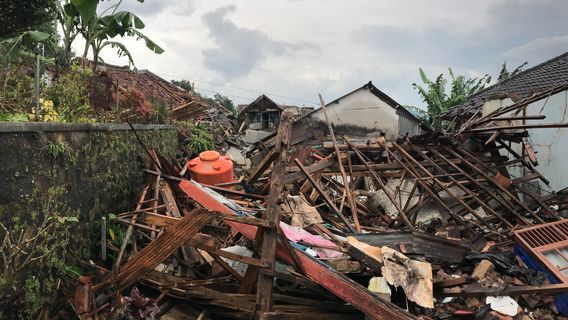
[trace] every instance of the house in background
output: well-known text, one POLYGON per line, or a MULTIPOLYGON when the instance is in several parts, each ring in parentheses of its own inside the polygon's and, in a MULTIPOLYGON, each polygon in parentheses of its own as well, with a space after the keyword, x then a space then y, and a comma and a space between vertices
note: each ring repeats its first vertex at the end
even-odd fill
POLYGON ((314 109, 312 108, 300 107, 296 106, 280 105, 275 102, 267 96, 263 94, 248 105, 239 105, 239 114, 238 118, 239 128, 239 132, 245 132, 244 141, 250 143, 255 142, 275 132, 278 127, 282 111, 287 110, 292 111, 296 120, 314 109))
MULTIPOLYGON (((455 128, 477 114, 486 115, 492 111, 503 106, 508 106, 539 93, 544 93, 557 88, 557 92, 527 105, 523 115, 543 115, 547 118, 537 121, 541 123, 563 123, 568 121, 568 90, 564 89, 568 87, 568 52, 535 66, 499 83, 484 89, 469 97, 465 103, 440 115, 443 120, 451 121, 456 123, 455 128)), ((544 189, 560 190, 565 187, 568 180, 568 170, 565 162, 568 157, 568 128, 539 128, 537 129, 527 129, 530 137, 527 141, 532 145, 532 149, 536 152, 538 163, 533 164, 540 173, 549 179, 548 187, 541 181, 532 181, 536 192, 540 192, 544 189)), ((530 151, 526 149, 527 142, 512 145, 516 152, 523 155, 528 155, 530 151)), ((522 177, 526 174, 524 166, 518 165, 516 172, 510 172, 512 178, 522 177)), ((534 120, 523 120, 527 124, 534 123, 534 120)))
MULTIPOLYGON (((357 139, 375 139, 381 135, 388 139, 393 139, 405 135, 417 135, 429 130, 420 120, 394 100, 376 87, 369 81, 365 85, 326 104, 328 120, 333 124, 335 134, 339 136, 344 135, 357 139)), ((327 125, 325 121, 325 116, 322 109, 318 109, 305 116, 313 121, 316 129, 320 129, 327 136, 327 125)))
POLYGON ((278 127, 281 113, 284 109, 284 108, 276 103, 265 95, 263 94, 256 99, 251 103, 247 105, 240 105, 239 120, 241 127, 254 130, 273 131, 278 127))
MULTIPOLYGON (((362 86, 326 104, 327 115, 337 137, 347 136, 354 141, 365 142, 369 140, 373 141, 382 136, 387 140, 392 140, 407 135, 418 135, 430 131, 430 127, 415 116, 390 97, 374 86, 371 81, 362 86)), ((308 113, 293 123, 291 135, 291 143, 295 144, 309 140, 327 141, 331 140, 329 135, 328 128, 322 108, 320 108, 308 113)), ((271 145, 274 141, 275 133, 261 139, 265 145, 271 145)))

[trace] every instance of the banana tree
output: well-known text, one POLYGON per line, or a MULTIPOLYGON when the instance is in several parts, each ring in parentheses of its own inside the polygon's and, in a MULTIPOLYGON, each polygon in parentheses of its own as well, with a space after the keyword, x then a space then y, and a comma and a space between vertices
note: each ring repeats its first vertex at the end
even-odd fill
MULTIPOLYGON (((116 41, 110 40, 118 36, 122 37, 129 36, 144 40, 148 49, 160 55, 164 50, 140 31, 145 27, 144 23, 139 17, 132 13, 127 11, 117 11, 122 1, 122 0, 111 6, 104 11, 99 15, 96 13, 99 0, 71 0, 71 4, 78 10, 74 13, 80 15, 81 23, 79 29, 85 40, 85 46, 82 56, 85 62, 90 48, 92 51, 95 66, 99 60, 100 53, 105 47, 109 46, 118 50, 119 56, 126 56, 131 64, 134 64, 132 56, 124 44, 116 41)), ((140 3, 144 0, 138 0, 140 3)))
MULTIPOLYGON (((72 44, 76 38, 80 33, 79 24, 80 26, 80 14, 77 6, 72 3, 68 1, 64 2, 56 1, 57 5, 57 18, 59 22, 60 27, 62 31, 63 53, 62 57, 64 66, 68 66, 72 57, 72 44)), ((82 8, 81 6, 78 7, 82 8)))
POLYGON ((8 64, 20 58, 27 57, 32 57, 38 53, 39 45, 43 45, 46 48, 53 50, 57 49, 56 41, 53 36, 48 33, 37 31, 26 31, 17 36, 0 41, 0 65, 8 64))
POLYGON ((441 74, 433 81, 428 78, 423 70, 419 68, 420 77, 425 86, 424 87, 415 83, 412 84, 427 105, 427 108, 431 124, 436 126, 440 125, 437 115, 453 107, 461 104, 465 101, 467 97, 484 88, 491 81, 491 77, 487 74, 480 78, 473 78, 467 79, 463 76, 455 76, 451 68, 448 68, 451 82, 450 93, 446 93, 446 86, 448 82, 444 77, 444 74, 441 74))
POLYGON ((50 34, 44 32, 38 31, 26 31, 15 37, 9 38, 4 40, 0 42, 0 45, 6 50, 5 52, 8 56, 15 57, 19 55, 22 52, 20 51, 46 41, 50 38, 50 34))
POLYGON ((108 46, 117 49, 119 56, 126 56, 131 64, 134 64, 133 58, 125 45, 119 42, 110 40, 118 36, 122 37, 127 36, 135 37, 138 40, 143 40, 147 48, 157 54, 161 54, 164 50, 153 41, 138 30, 144 28, 145 26, 142 20, 131 12, 121 11, 99 18, 94 30, 93 40, 90 44, 92 48, 94 62, 97 63, 99 59, 99 55, 103 48, 108 46))

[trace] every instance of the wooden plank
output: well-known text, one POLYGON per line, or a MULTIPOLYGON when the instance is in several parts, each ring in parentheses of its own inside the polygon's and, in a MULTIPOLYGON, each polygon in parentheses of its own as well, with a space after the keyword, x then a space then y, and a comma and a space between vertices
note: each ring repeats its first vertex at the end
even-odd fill
MULTIPOLYGON (((487 194, 489 196, 506 208, 516 217, 525 224, 532 225, 530 221, 529 221, 516 211, 514 207, 513 207, 506 201, 496 195, 495 191, 487 187, 483 184, 476 180, 474 177, 467 173, 458 166, 454 164, 451 164, 453 168, 462 172, 467 179, 468 179, 487 194)), ((431 148, 430 151, 437 157, 441 159, 450 164, 451 163, 449 159, 443 155, 434 148, 431 148)))
MULTIPOLYGON (((336 160, 332 158, 326 158, 313 164, 306 167, 305 168, 308 173, 311 174, 321 171, 334 165, 336 160)), ((285 177, 284 182, 285 184, 289 184, 294 182, 300 179, 304 176, 303 172, 299 171, 300 172, 294 172, 290 173, 285 177)), ((290 171, 293 169, 291 168, 288 170, 290 171)))
POLYGON ((249 185, 255 183, 258 178, 262 176, 262 175, 268 168, 278 156, 278 155, 275 151, 275 149, 271 149, 258 165, 255 170, 249 177, 246 181, 246 184, 249 185))
POLYGON ((113 280, 119 289, 123 289, 133 284, 156 266, 163 261, 190 239, 206 224, 213 219, 214 215, 207 210, 201 209, 196 209, 162 233, 153 241, 135 255, 122 266, 120 271, 113 280))
MULTIPOLYGON (((406 319, 417 319, 417 317, 392 304, 384 301, 364 287, 341 274, 336 273, 327 266, 310 256, 301 251, 295 249, 307 277, 325 288, 363 312, 377 319, 401 320, 406 319)), ((230 214, 235 214, 227 207, 203 190, 200 185, 192 181, 182 179, 179 185, 180 189, 190 197, 209 209, 224 212, 230 214)), ((250 239, 255 239, 257 231, 257 227, 231 221, 227 221, 232 227, 250 239)), ((290 264, 294 262, 286 251, 280 244, 277 248, 278 257, 283 261, 290 264)))
MULTIPOLYGON (((132 235, 133 231, 133 226, 131 223, 127 228, 127 229, 123 242, 121 246, 114 265, 114 270, 118 270, 120 266, 122 259, 124 253, 129 240, 132 235)), ((142 205, 145 201, 146 196, 149 189, 149 185, 144 188, 144 189, 141 195, 138 203, 135 210, 138 211, 141 209, 142 205)), ((137 214, 134 214, 130 221, 132 223, 136 222, 137 214)))
POLYGON ((501 126, 497 126, 485 127, 469 129, 464 131, 466 133, 483 133, 501 130, 529 129, 544 128, 564 128, 568 127, 568 123, 550 123, 548 124, 521 124, 506 126, 508 125, 501 126))
POLYGON ((342 162, 341 154, 339 149, 337 143, 334 131, 332 126, 329 121, 327 113, 325 104, 320 93, 319 98, 321 107, 324 114, 325 120, 330 134, 337 159, 337 164, 340 170, 343 186, 344 184, 347 197, 350 207, 352 217, 355 225, 355 229, 357 233, 361 233, 361 224, 360 226, 356 205, 353 196, 349 186, 349 182, 344 168, 342 162))
POLYGON ((452 288, 448 289, 444 289, 440 292, 434 294, 441 297, 472 297, 497 296, 515 296, 527 294, 532 294, 536 293, 542 296, 568 292, 568 284, 561 283, 563 284, 555 284, 532 286, 510 286, 506 288, 496 287, 488 288, 477 285, 471 286, 465 286, 457 290, 452 288))
MULTIPOLYGON (((282 196, 282 192, 284 187, 283 180, 286 173, 286 163, 293 120, 293 114, 289 111, 283 111, 275 142, 274 151, 277 156, 273 168, 271 178, 269 195, 266 202, 267 209, 264 218, 276 226, 280 223, 281 207, 279 200, 282 196)), ((256 311, 267 312, 272 310, 273 277, 259 272, 257 283, 256 311)), ((262 235, 262 242, 260 245, 260 255, 262 260, 268 261, 271 265, 269 269, 274 269, 274 264, 276 256, 276 247, 278 239, 278 232, 274 229, 265 229, 262 235)))
POLYGON ((351 223, 347 219, 335 205, 333 201, 325 191, 319 184, 307 171, 304 166, 300 163, 298 159, 294 159, 296 164, 304 174, 308 180, 312 185, 316 191, 320 194, 328 206, 333 212, 337 216, 338 216, 350 232, 353 233, 356 231, 351 225, 351 223))
POLYGON ((459 278, 454 278, 433 283, 433 286, 435 289, 444 288, 457 286, 465 284, 467 281, 467 279, 463 277, 457 277, 459 278))
POLYGON ((537 179, 538 179, 541 177, 540 173, 530 173, 530 174, 514 179, 511 181, 513 185, 515 185, 530 181, 537 179))
POLYGON ((236 281, 242 282, 243 280, 243 278, 236 270, 229 266, 230 265, 217 255, 213 253, 210 253, 210 254, 216 262, 234 277, 238 280, 236 281))
POLYGON ((167 211, 171 213, 173 217, 181 217, 181 214, 176 202, 175 197, 171 188, 168 181, 163 181, 161 184, 160 193, 167 209, 167 211))
POLYGON ((374 171, 374 170, 369 167, 366 160, 358 149, 352 144, 348 138, 345 138, 346 142, 352 149, 358 157, 367 167, 367 168, 372 175, 374 179, 379 185, 391 202, 395 207, 399 213, 400 217, 411 230, 415 230, 413 224, 411 223, 399 204, 394 197, 386 187, 385 183, 382 180, 374 171))

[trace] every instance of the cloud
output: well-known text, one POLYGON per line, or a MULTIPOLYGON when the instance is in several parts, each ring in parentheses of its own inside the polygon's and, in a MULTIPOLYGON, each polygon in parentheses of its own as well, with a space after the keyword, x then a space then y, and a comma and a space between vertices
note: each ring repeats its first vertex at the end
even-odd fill
MULTIPOLYGON (((141 17, 151 17, 167 11, 171 12, 176 15, 190 16, 194 11, 194 1, 190 0, 147 0, 143 2, 139 2, 138 0, 124 0, 121 4, 118 10, 121 11, 129 11, 141 17)), ((106 2, 101 2, 99 11, 104 10, 117 2, 117 0, 112 0, 105 3, 106 2)))
MULTIPOLYGON (((453 8, 446 10, 451 19, 437 16, 426 8, 422 8, 423 16, 413 16, 414 21, 410 21, 405 17, 400 17, 400 21, 365 24, 352 30, 352 42, 372 52, 378 62, 392 67, 414 65, 411 76, 405 78, 418 80, 418 67, 422 67, 431 78, 451 67, 455 73, 471 77, 478 77, 486 73, 496 76, 503 61, 507 61, 509 66, 517 66, 525 61, 529 61, 529 66, 537 64, 564 52, 568 46, 568 19, 568 7, 563 1, 545 0, 536 2, 521 0, 503 0, 485 3, 485 6, 460 10, 453 8)), ((395 89, 402 86, 394 81, 392 83, 384 82, 385 86, 395 89)), ((432 9, 438 9, 442 2, 435 2, 432 9)), ((400 68, 401 73, 409 70, 400 68)), ((412 96, 410 92, 405 96, 412 96)))
POLYGON ((513 62, 511 66, 523 63, 525 61, 529 61, 535 64, 549 59, 565 52, 568 47, 568 36, 554 36, 556 37, 544 38, 538 38, 530 41, 524 44, 510 49, 502 53, 502 55, 505 60, 513 62))
POLYGON ((227 79, 233 79, 247 74, 256 67, 269 56, 273 55, 280 56, 287 55, 294 52, 306 49, 317 49, 312 45, 304 43, 294 43, 273 40, 261 31, 240 27, 226 18, 227 14, 236 11, 236 5, 229 5, 207 13, 204 15, 202 20, 209 30, 209 35, 215 45, 215 48, 208 48, 201 50, 204 57, 203 63, 206 67, 221 74, 227 79))
MULTIPOLYGON (((444 0, 428 1, 406 0, 397 1, 375 0, 361 0, 356 3, 337 0, 294 0, 250 1, 146 0, 141 4, 134 0, 124 0, 125 8, 141 15, 147 26, 143 31, 167 50, 163 55, 150 54, 142 41, 123 39, 133 54, 138 67, 174 75, 181 79, 201 79, 230 86, 256 90, 252 92, 218 86, 214 87, 197 82, 198 87, 243 97, 238 103, 247 103, 260 91, 317 102, 317 93, 321 93, 328 102, 370 81, 401 104, 422 105, 422 101, 410 84, 420 81, 417 68, 422 67, 430 78, 453 68, 454 73, 471 77, 478 77, 488 73, 495 77, 504 61, 512 68, 525 61, 530 62, 527 68, 568 50, 568 7, 565 0, 517 0, 467 1, 444 0), (234 6, 221 7, 230 3, 234 6), (185 3, 187 11, 182 11, 185 3)), ((116 54, 113 50, 107 50, 104 59, 114 63, 116 54)), ((289 99, 274 97, 278 102, 299 103, 289 99)), ((108 7, 110 1, 103 1, 100 6, 108 7)), ((81 53, 82 47, 78 46, 76 50, 81 53)))

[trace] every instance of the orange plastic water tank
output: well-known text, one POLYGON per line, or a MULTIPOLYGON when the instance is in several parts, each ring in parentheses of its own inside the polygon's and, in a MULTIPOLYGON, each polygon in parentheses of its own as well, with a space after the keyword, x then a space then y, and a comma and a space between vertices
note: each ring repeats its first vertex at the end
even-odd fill
POLYGON ((219 152, 215 151, 205 151, 200 153, 198 157, 191 159, 188 163, 191 178, 200 183, 214 185, 222 183, 226 183, 234 181, 233 162, 226 156, 221 156, 219 152))

